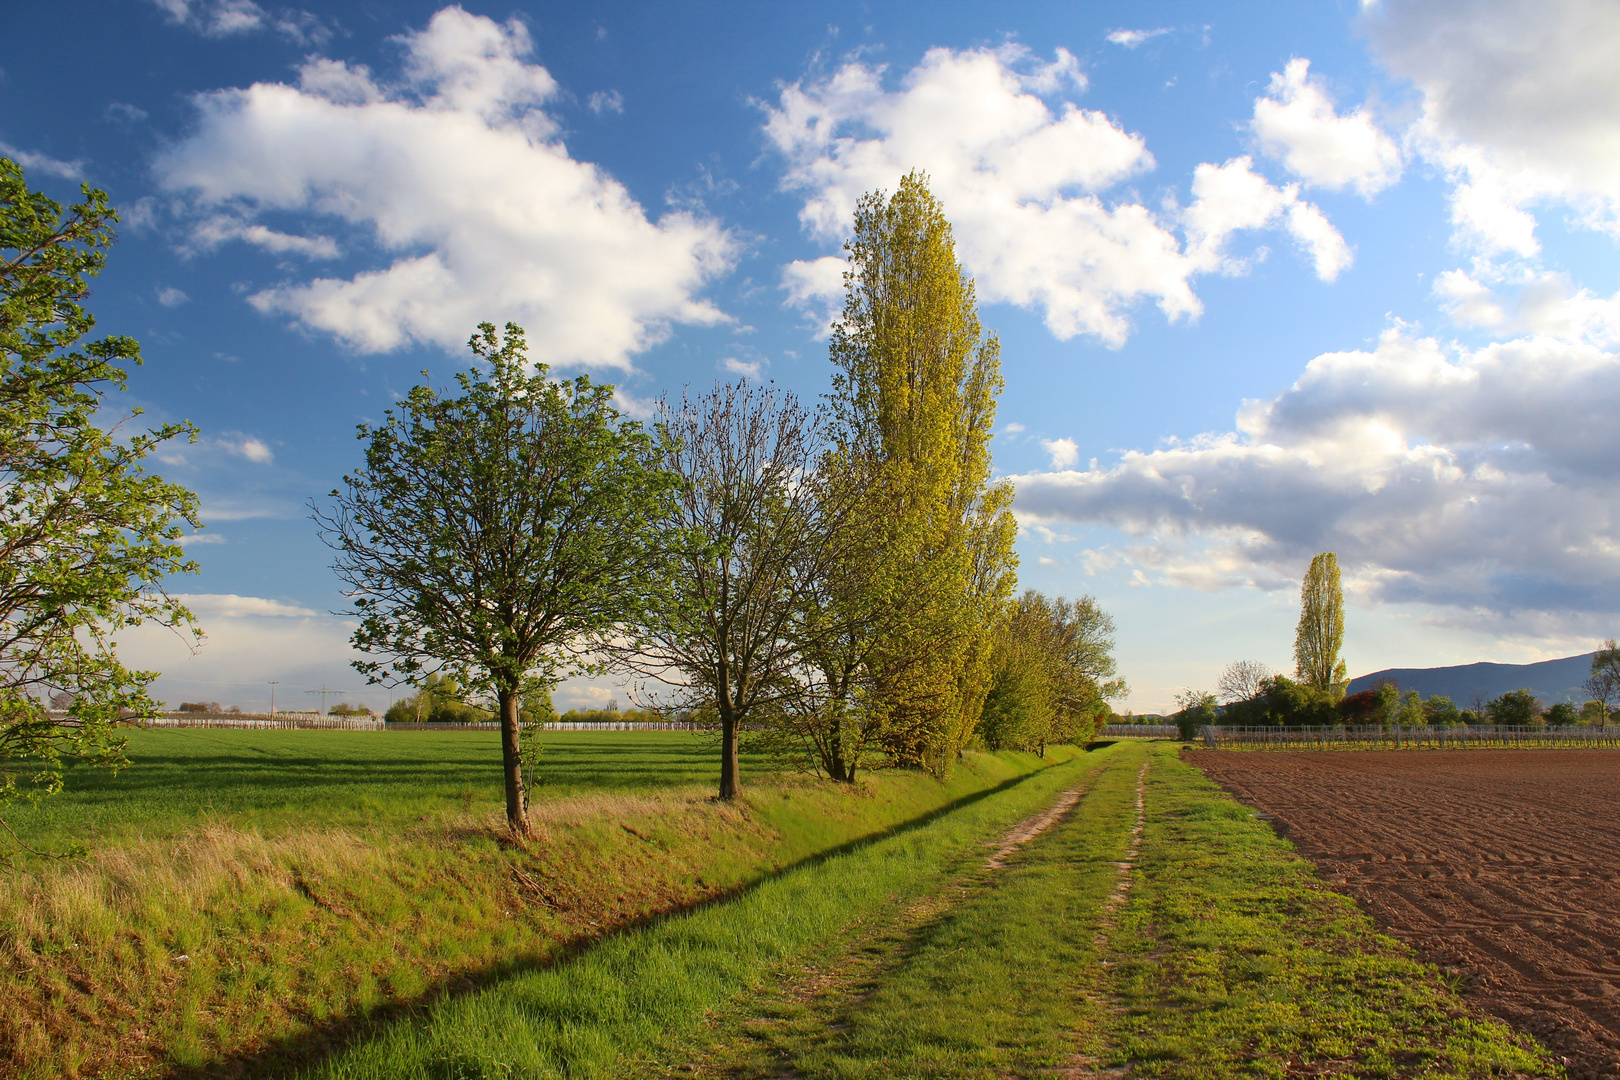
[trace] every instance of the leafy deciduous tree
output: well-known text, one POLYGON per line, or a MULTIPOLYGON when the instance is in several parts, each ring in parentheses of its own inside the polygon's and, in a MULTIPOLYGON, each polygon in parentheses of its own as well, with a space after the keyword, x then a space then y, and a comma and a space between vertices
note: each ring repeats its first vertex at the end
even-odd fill
POLYGON ((146 691, 156 672, 127 670, 118 660, 113 635, 120 629, 153 622, 201 639, 188 610, 162 588, 165 575, 196 570, 179 547, 180 521, 199 528, 195 495, 146 471, 141 463, 160 443, 197 434, 189 423, 172 424, 126 437, 97 426, 96 415, 109 389, 124 390, 126 374, 117 362, 142 363, 138 342, 119 335, 82 343, 96 322, 81 304, 88 294, 87 280, 102 270, 118 217, 103 192, 83 185, 81 202, 68 208, 27 187, 21 167, 0 157, 0 546, 0 760, 25 762, 21 776, 6 770, 0 800, 59 791, 64 757, 116 768, 124 763, 123 741, 113 727, 120 714, 149 717, 160 707, 146 691), (67 716, 49 716, 46 701, 55 696, 67 716))
POLYGON ((582 377, 564 382, 549 380, 543 364, 530 374, 522 328, 508 322, 503 337, 486 322, 468 345, 490 367, 457 375, 461 394, 451 398, 419 385, 377 426, 358 429, 366 448, 366 463, 332 492, 333 509, 314 511, 361 623, 351 638, 357 649, 382 657, 354 664, 374 682, 418 681, 438 670, 459 679, 469 692, 493 695, 501 724, 507 820, 514 833, 528 833, 520 710, 523 695, 571 670, 584 670, 596 637, 617 625, 637 623, 646 606, 656 552, 649 546, 672 486, 651 437, 634 421, 623 420, 611 404, 612 387, 582 377))
POLYGON ((1301 609, 1295 644, 1296 675, 1300 683, 1330 695, 1334 702, 1343 697, 1346 689, 1346 666, 1338 656, 1343 644, 1344 626, 1343 597, 1338 563, 1334 553, 1326 552, 1315 556, 1302 582, 1301 609))
POLYGON ((1600 702, 1610 709, 1620 706, 1620 643, 1611 638, 1604 641, 1599 649, 1592 656, 1590 674, 1582 687, 1592 699, 1600 702))

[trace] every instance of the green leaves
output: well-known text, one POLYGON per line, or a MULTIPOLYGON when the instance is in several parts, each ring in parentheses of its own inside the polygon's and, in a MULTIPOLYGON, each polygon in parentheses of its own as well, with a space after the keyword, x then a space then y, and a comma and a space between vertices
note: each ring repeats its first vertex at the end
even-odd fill
POLYGON ((79 344, 96 322, 80 303, 88 293, 87 279, 101 272, 117 218, 103 192, 83 186, 83 201, 63 213, 59 204, 27 188, 21 167, 0 157, 0 493, 0 761, 24 762, 0 778, 0 801, 59 791, 64 758, 115 768, 123 763, 122 740, 113 729, 120 716, 150 716, 158 707, 145 690, 157 673, 127 670, 116 659, 112 635, 120 628, 155 622, 200 637, 188 611, 161 589, 165 575, 195 570, 177 543, 180 521, 199 528, 195 495, 146 471, 141 462, 164 441, 197 435, 190 423, 172 424, 128 436, 96 426, 96 415, 109 388, 124 389, 125 373, 114 360, 141 361, 138 343, 122 335, 79 344), (52 697, 67 708, 52 716, 43 699, 52 697))

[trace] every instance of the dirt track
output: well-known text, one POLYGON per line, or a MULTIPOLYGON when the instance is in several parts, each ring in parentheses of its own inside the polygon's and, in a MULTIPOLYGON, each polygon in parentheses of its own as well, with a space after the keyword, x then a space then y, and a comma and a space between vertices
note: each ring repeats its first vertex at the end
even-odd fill
POLYGON ((1484 1009, 1539 1037, 1553 1052, 1568 1058, 1571 1076, 1620 1076, 1620 750, 1528 751, 1501 750, 1314 753, 1187 751, 1187 759, 1245 802, 1270 817, 1332 885, 1355 897, 1386 931, 1416 947, 1427 958, 1460 978, 1468 997, 1484 1009))

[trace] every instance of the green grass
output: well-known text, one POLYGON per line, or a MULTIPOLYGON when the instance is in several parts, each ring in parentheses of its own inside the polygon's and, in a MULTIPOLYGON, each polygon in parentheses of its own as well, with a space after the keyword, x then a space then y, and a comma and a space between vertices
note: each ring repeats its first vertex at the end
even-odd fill
POLYGON ((984 858, 984 841, 1051 802, 1059 791, 1111 759, 1106 750, 963 798, 930 819, 796 867, 761 882, 738 898, 663 921, 639 932, 607 940, 571 962, 505 980, 488 990, 435 1007, 422 1020, 404 1023, 312 1070, 307 1076, 333 1078, 426 1078, 583 1077, 607 1075, 623 1058, 655 1050, 668 1039, 695 1032, 708 1012, 775 977, 783 965, 801 961, 833 938, 907 900, 928 895, 972 860, 984 858))
POLYGON ((1111 992, 1123 1013, 1106 1033, 1107 1062, 1132 1065, 1132 1076, 1221 1080, 1225 1078, 1331 1074, 1364 1077, 1479 1077, 1501 1075, 1560 1076, 1563 1071, 1542 1051, 1498 1022, 1473 1016, 1432 967, 1418 962, 1402 944, 1379 934, 1351 900, 1324 887, 1311 867, 1267 825, 1162 746, 1149 773, 1148 819, 1137 877, 1113 944, 1119 963, 1111 992))
MULTIPOLYGON (((29 846, 61 847, 67 840, 103 840, 131 834, 175 835, 208 821, 272 831, 306 825, 353 826, 485 807, 502 801, 498 731, 367 732, 338 730, 244 731, 213 729, 156 729, 130 731, 128 755, 133 765, 117 774, 86 767, 68 768, 65 792, 34 807, 23 805, 6 810, 4 818, 29 846)), ((551 798, 590 792, 634 792, 717 783, 719 758, 714 740, 699 734, 676 732, 555 732, 545 735, 536 798, 551 798)), ((745 779, 759 774, 761 761, 744 758, 745 779)))
POLYGON ((23 1077, 237 1067, 278 1074, 322 1048, 384 1025, 393 1011, 556 963, 570 946, 653 914, 746 888, 783 868, 1013 781, 1075 753, 1062 749, 1048 763, 1020 754, 969 754, 947 783, 906 770, 877 774, 852 789, 793 774, 745 773, 744 797, 732 806, 711 799, 709 745, 683 733, 563 733, 550 744, 545 767, 550 777, 532 810, 540 836, 526 847, 505 843, 493 740, 473 733, 230 732, 142 732, 134 767, 98 791, 87 786, 49 806, 33 835, 75 836, 75 808, 100 808, 89 860, 63 863, 25 858, 0 875, 0 1070, 23 1077))

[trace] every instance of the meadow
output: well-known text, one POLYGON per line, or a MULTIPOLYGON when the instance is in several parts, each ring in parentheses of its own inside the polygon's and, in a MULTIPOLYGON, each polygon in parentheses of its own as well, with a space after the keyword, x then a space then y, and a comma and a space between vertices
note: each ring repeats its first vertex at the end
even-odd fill
POLYGON ((1448 979, 1377 929, 1265 823, 1182 760, 1176 744, 1129 739, 1033 754, 968 752, 946 782, 912 770, 882 770, 851 788, 751 763, 743 798, 729 805, 711 798, 712 743, 687 733, 559 733, 548 741, 533 842, 515 845, 504 833, 493 736, 486 733, 248 732, 140 732, 124 776, 80 785, 23 826, 34 841, 90 838, 92 855, 74 862, 18 855, 0 883, 0 1071, 16 1076, 303 1076, 308 1078, 721 1077, 929 1078, 1123 1075, 1190 1078, 1273 1076, 1561 1076, 1560 1066, 1532 1040, 1473 1010, 1448 979))

